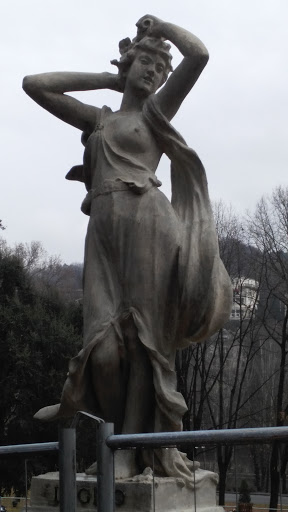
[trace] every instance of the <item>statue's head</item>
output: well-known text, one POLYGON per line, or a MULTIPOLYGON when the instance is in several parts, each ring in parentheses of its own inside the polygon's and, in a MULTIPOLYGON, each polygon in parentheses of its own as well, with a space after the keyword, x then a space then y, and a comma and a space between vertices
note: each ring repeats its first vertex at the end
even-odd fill
POLYGON ((164 69, 162 79, 159 88, 167 80, 169 72, 173 70, 171 63, 172 57, 170 50, 171 46, 165 42, 162 38, 157 38, 145 36, 139 40, 136 38, 132 41, 128 38, 121 40, 119 44, 119 49, 121 56, 119 60, 112 60, 111 63, 117 66, 120 77, 125 84, 127 75, 132 64, 139 52, 145 52, 160 57, 164 64, 164 69))

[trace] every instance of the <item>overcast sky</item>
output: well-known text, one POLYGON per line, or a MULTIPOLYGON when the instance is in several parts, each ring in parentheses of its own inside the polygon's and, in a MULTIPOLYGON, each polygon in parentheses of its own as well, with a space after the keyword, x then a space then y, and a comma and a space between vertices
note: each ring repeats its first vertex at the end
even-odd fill
MULTIPOLYGON (((8 243, 41 241, 49 254, 59 255, 65 263, 82 262, 84 241, 88 217, 81 213, 80 205, 85 194, 84 184, 65 180, 66 173, 74 165, 82 163, 83 148, 78 130, 58 120, 39 107, 22 91, 21 82, 24 75, 50 71, 116 71, 109 61, 118 57, 118 41, 136 34, 135 24, 142 15, 150 13, 188 29, 204 42, 210 53, 210 61, 173 122, 191 147, 196 150, 206 168, 211 200, 222 199, 240 212, 253 208, 259 198, 281 184, 287 187, 288 151, 288 0, 187 0, 181 1, 145 0, 145 7, 134 0, 104 0, 5 0, 0 8, 1 70, 0 119, 1 143, 0 217, 7 228, 3 233, 8 243)), ((101 107, 104 103, 117 110, 120 104, 121 95, 109 90, 75 94, 81 100, 101 107)), ((168 160, 164 160, 160 165, 158 176, 163 183, 162 190, 169 195, 170 183, 168 160)), ((174 68, 180 56, 175 49, 174 68)))

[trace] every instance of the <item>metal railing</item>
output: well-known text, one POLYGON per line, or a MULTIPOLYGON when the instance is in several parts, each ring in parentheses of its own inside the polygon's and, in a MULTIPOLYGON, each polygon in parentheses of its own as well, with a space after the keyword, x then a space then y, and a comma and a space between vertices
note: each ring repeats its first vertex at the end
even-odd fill
POLYGON ((269 443, 275 441, 284 441, 288 440, 288 427, 269 427, 265 428, 255 428, 233 429, 214 430, 192 431, 172 432, 140 434, 118 435, 111 435, 107 437, 106 442, 107 446, 112 449, 140 447, 147 447, 151 448, 175 446, 176 445, 182 445, 190 443, 196 445, 203 444, 207 445, 218 444, 233 444, 233 445, 253 443, 269 443))
MULTIPOLYGON (((288 440, 288 427, 249 428, 245 429, 231 429, 212 431, 213 430, 201 431, 167 432, 161 433, 145 434, 113 435, 113 424, 106 423, 99 426, 99 436, 97 444, 102 445, 101 452, 99 445, 98 450, 98 469, 100 480, 98 480, 98 494, 101 499, 99 502, 99 512, 114 512, 115 508, 114 454, 115 449, 148 448, 171 447, 176 446, 180 447, 184 445, 190 444, 195 447, 201 445, 231 444, 235 445, 259 443, 270 443, 276 441, 283 442, 288 440)), ((281 502, 280 510, 283 510, 281 502)))
MULTIPOLYGON (((190 444, 194 447, 201 445, 234 444, 232 445, 259 443, 270 443, 275 441, 284 442, 288 441, 288 427, 276 427, 220 430, 172 432, 141 434, 114 435, 114 425, 110 423, 100 423, 98 427, 97 444, 97 502, 98 512, 114 512, 115 506, 114 452, 118 449, 174 447, 190 444)), ((59 450, 60 512, 76 512, 76 438, 75 427, 60 430, 59 442, 30 444, 0 447, 0 456, 13 454, 42 452, 59 450)))
MULTIPOLYGON (((60 508, 61 512, 71 512, 76 511, 76 437, 75 428, 62 428, 59 433, 59 442, 55 442, 0 446, 0 456, 39 453, 51 451, 59 451, 59 478, 60 500, 60 508)), ((27 510, 27 488, 26 490, 26 512, 27 510)))

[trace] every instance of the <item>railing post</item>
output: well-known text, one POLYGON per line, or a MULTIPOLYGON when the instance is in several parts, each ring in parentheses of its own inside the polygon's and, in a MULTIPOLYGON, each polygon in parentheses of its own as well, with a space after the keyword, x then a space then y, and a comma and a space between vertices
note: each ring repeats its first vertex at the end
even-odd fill
POLYGON ((60 512, 76 512, 76 437, 75 428, 61 428, 59 434, 59 476, 60 498, 60 512))
POLYGON ((114 424, 110 423, 101 423, 98 428, 97 443, 97 502, 98 512, 114 512, 115 508, 115 493, 114 470, 114 451, 106 445, 106 440, 109 436, 114 434, 114 424))
POLYGON ((25 468, 25 512, 27 512, 28 508, 28 475, 27 464, 27 460, 26 458, 24 462, 25 468))

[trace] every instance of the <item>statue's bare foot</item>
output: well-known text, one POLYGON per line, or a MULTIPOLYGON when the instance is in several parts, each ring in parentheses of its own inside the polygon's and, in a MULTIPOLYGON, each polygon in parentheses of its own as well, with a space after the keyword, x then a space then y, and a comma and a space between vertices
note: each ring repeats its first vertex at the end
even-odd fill
POLYGON ((85 471, 86 474, 89 475, 96 475, 97 473, 97 462, 95 462, 91 464, 85 471))
POLYGON ((42 421, 52 421, 57 419, 61 417, 59 413, 60 408, 60 404, 56 404, 54 405, 45 407, 40 409, 34 416, 35 419, 42 421))
MULTIPOLYGON (((130 478, 139 474, 139 470, 135 458, 136 452, 133 450, 119 450, 115 452, 115 479, 121 479, 130 478)), ((86 475, 97 475, 97 462, 94 462, 90 467, 85 470, 86 475)))

